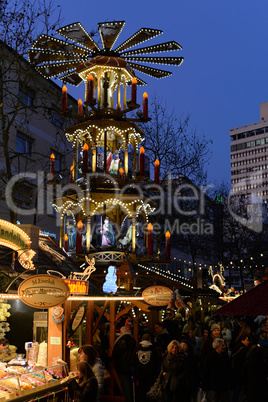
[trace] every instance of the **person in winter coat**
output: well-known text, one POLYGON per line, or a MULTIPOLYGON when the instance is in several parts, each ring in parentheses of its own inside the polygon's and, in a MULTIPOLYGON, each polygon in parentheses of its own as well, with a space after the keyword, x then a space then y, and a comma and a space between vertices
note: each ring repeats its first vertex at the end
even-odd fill
POLYGON ((195 354, 191 344, 188 343, 187 339, 182 338, 180 342, 180 347, 181 349, 180 356, 183 362, 182 370, 181 375, 183 372, 183 380, 180 387, 180 400, 184 402, 188 402, 195 401, 197 396, 200 381, 199 366, 199 357, 195 354))
POLYGON ((248 402, 254 402, 261 401, 265 399, 265 394, 267 397, 268 389, 267 378, 268 374, 267 361, 265 358, 265 353, 264 349, 261 345, 263 340, 258 340, 258 343, 251 346, 247 354, 245 364, 245 374, 246 394, 248 402))
POLYGON ((90 366, 87 362, 83 361, 77 363, 77 379, 73 378, 68 385, 71 394, 73 394, 73 399, 77 402, 97 402, 98 387, 98 383, 96 378, 90 366))
POLYGON ((164 398, 164 402, 176 402, 180 399, 179 394, 180 396, 180 387, 182 379, 183 373, 184 364, 183 360, 180 355, 180 344, 177 340, 172 340, 169 344, 167 348, 167 353, 163 361, 161 366, 161 370, 163 381, 164 398))
POLYGON ((157 351, 155 347, 151 341, 151 334, 146 333, 142 336, 142 340, 136 350, 135 361, 135 376, 137 388, 136 389, 137 394, 136 398, 139 402, 143 402, 147 401, 146 394, 154 383, 159 373, 158 369, 160 364, 158 355, 157 351))
POLYGON ((231 357, 232 369, 232 375, 233 389, 232 402, 238 402, 242 387, 245 382, 245 367, 246 357, 249 350, 250 341, 247 335, 242 335, 239 342, 236 346, 236 348, 233 352, 231 357))
POLYGON ((123 394, 125 398, 125 402, 133 402, 133 385, 134 387, 133 374, 132 370, 134 367, 135 356, 136 346, 136 341, 132 336, 130 330, 126 326, 120 327, 120 335, 116 340, 112 352, 112 358, 114 365, 116 371, 119 377, 122 390, 123 394))
POLYGON ((100 395, 102 392, 104 384, 104 374, 103 365, 101 359, 97 356, 99 356, 98 353, 95 348, 91 345, 82 345, 78 350, 78 359, 80 362, 85 361, 90 365, 95 376, 98 382, 98 395, 96 401, 98 402, 100 398, 100 395))
POLYGON ((226 344, 224 340, 220 338, 215 338, 212 345, 213 349, 207 356, 205 359, 203 370, 201 373, 201 386, 202 390, 206 393, 207 402, 230 402, 230 390, 231 374, 230 376, 231 368, 230 359, 226 351, 227 349, 226 344))
POLYGON ((170 337, 170 335, 167 330, 164 326, 162 322, 157 322, 155 325, 155 337, 154 342, 157 349, 160 357, 163 357, 167 350, 167 347, 171 340, 170 337))
POLYGON ((210 330, 212 331, 211 332, 208 337, 206 337, 201 345, 200 352, 200 370, 202 371, 204 363, 205 360, 207 355, 213 350, 213 345, 212 347, 213 342, 216 338, 220 338, 220 334, 221 330, 219 325, 215 323, 216 324, 212 324, 210 330))

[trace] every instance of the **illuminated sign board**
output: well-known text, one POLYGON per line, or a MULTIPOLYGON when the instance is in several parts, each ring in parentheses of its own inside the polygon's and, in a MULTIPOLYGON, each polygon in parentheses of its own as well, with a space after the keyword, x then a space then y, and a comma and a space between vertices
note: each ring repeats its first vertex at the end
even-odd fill
POLYGON ((68 285, 70 293, 72 294, 87 295, 88 293, 89 286, 89 282, 87 281, 74 280, 70 279, 64 279, 65 283, 68 285))
POLYGON ((63 280, 55 276, 44 274, 39 275, 35 275, 23 281, 20 285, 18 289, 18 293, 21 300, 26 304, 32 307, 41 308, 49 308, 63 304, 70 294, 68 286, 63 280))
POLYGON ((0 245, 10 248, 18 252, 18 259, 21 265, 26 269, 35 269, 32 259, 36 252, 31 249, 31 241, 29 236, 21 229, 17 226, 6 221, 0 219, 0 245))
POLYGON ((172 294, 172 290, 166 287, 162 286, 158 285, 160 286, 152 286, 147 288, 143 291, 142 296, 143 297, 145 302, 151 305, 156 306, 163 306, 168 304, 170 300, 170 298, 172 294))

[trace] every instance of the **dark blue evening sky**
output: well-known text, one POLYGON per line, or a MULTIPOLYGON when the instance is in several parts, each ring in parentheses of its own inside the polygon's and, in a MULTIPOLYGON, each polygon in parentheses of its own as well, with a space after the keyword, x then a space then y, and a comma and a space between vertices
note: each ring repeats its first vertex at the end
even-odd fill
MULTIPOLYGON (((148 83, 147 87, 139 88, 138 102, 142 102, 142 94, 145 89, 149 96, 157 96, 179 115, 191 114, 191 127, 213 141, 211 148, 213 154, 208 167, 208 182, 223 181, 230 183, 229 129, 260 120, 259 103, 268 101, 268 76, 267 37, 268 0, 199 0, 157 1, 145 0, 127 1, 117 0, 111 1, 65 0, 58 3, 62 5, 63 26, 78 21, 89 31, 96 29, 98 22, 124 20, 126 24, 116 44, 118 45, 142 27, 161 29, 163 34, 147 42, 142 46, 147 46, 172 40, 177 41, 183 48, 178 55, 185 57, 181 67, 155 65, 153 66, 174 72, 171 77, 158 80, 139 73, 138 75, 148 83)), ((73 96, 83 97, 84 86, 80 85, 73 96)))

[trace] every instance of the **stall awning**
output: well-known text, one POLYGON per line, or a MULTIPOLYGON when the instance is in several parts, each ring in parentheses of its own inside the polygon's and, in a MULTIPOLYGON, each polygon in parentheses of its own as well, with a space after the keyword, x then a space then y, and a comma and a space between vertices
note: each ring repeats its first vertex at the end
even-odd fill
POLYGON ((249 316, 268 315, 268 279, 259 284, 242 295, 233 300, 226 305, 220 308, 213 313, 219 315, 230 315, 249 316))

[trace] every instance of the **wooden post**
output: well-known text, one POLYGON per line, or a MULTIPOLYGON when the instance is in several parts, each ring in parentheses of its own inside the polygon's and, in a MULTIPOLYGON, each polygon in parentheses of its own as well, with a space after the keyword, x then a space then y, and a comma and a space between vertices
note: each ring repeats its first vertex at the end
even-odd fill
POLYGON ((125 141, 124 157, 124 169, 126 179, 128 176, 128 133, 127 131, 125 138, 126 143, 125 141))
POLYGON ((126 83, 124 80, 123 85, 123 110, 125 110, 127 105, 126 104, 126 83))
POLYGON ((63 322, 63 333, 62 337, 63 347, 63 359, 67 364, 70 371, 70 348, 66 347, 66 346, 68 339, 67 328, 69 327, 71 319, 71 303, 73 303, 69 300, 66 300, 64 304, 64 314, 65 318, 63 322))
POLYGON ((132 177, 135 178, 136 178, 137 164, 137 154, 136 143, 134 139, 133 142, 133 165, 132 169, 133 167, 132 177))
POLYGON ((109 356, 113 355, 112 354, 112 350, 114 345, 115 339, 115 329, 116 331, 115 324, 115 301, 110 300, 110 324, 109 341, 109 356))
POLYGON ((133 336, 136 342, 136 345, 138 345, 139 335, 139 318, 138 316, 139 312, 137 307, 135 306, 134 305, 135 317, 133 319, 133 336))
POLYGON ((136 213, 134 213, 132 217, 132 253, 135 253, 136 247, 136 227, 135 225, 136 221, 135 217, 136 213))
POLYGON ((52 308, 49 308, 48 311, 48 357, 47 362, 48 366, 53 366, 54 364, 54 358, 58 358, 62 359, 63 353, 63 335, 62 331, 63 327, 62 323, 60 323, 56 324, 53 320, 52 315, 52 308))
POLYGON ((86 314, 86 327, 85 338, 86 344, 92 344, 92 337, 93 339, 92 333, 94 321, 94 302, 93 300, 89 300, 86 314))
POLYGON ((74 181, 76 181, 78 177, 78 147, 77 140, 76 140, 74 145, 73 152, 73 177, 74 181))
POLYGON ((91 238, 91 217, 89 214, 87 217, 86 239, 86 248, 88 253, 90 252, 91 238))
POLYGON ((107 163, 107 130, 105 130, 104 133, 104 163, 103 170, 104 168, 104 173, 106 173, 107 163))
POLYGON ((96 172, 97 160, 97 152, 96 143, 94 140, 92 148, 92 172, 94 173, 96 172))

